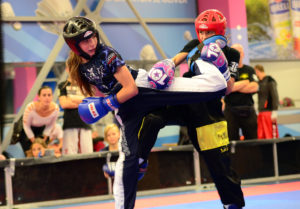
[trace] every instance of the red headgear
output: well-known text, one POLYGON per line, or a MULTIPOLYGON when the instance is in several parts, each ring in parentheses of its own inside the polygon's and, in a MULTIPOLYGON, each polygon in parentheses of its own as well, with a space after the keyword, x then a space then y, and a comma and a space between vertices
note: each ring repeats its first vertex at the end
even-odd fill
POLYGON ((195 28, 199 41, 201 42, 199 35, 199 31, 213 31, 217 34, 215 35, 225 35, 225 31, 227 23, 226 19, 223 14, 219 11, 215 9, 210 9, 201 13, 195 20, 195 28))

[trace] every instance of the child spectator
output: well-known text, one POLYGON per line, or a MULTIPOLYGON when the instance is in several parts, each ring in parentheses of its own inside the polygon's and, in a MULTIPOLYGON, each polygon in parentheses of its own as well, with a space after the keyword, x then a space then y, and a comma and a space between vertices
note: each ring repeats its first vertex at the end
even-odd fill
POLYGON ((29 150, 26 151, 26 156, 29 157, 39 158, 44 156, 45 154, 45 150, 47 147, 46 143, 45 142, 42 138, 39 137, 35 139, 32 144, 29 150))
MULTIPOLYGON (((104 142, 105 140, 108 144, 106 147, 99 151, 110 151, 108 152, 119 151, 118 144, 120 136, 120 131, 119 127, 115 124, 110 124, 106 126, 104 130, 104 142)), ((114 177, 116 161, 117 161, 117 158, 113 157, 112 159, 110 153, 108 153, 107 160, 107 162, 103 167, 104 176, 107 178, 112 177, 114 177)))
POLYGON ((118 144, 120 136, 120 132, 119 127, 115 124, 110 124, 106 126, 104 130, 104 141, 108 143, 108 145, 100 151, 118 151, 118 144))

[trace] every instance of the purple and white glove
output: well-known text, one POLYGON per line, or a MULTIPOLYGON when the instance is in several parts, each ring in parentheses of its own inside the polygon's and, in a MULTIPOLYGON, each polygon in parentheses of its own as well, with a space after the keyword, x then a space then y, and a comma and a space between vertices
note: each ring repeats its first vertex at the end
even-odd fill
POLYGON ((150 70, 148 73, 148 80, 152 88, 161 90, 166 88, 170 86, 172 83, 174 78, 175 66, 174 62, 170 59, 167 59, 160 61, 155 64, 154 65, 150 70))

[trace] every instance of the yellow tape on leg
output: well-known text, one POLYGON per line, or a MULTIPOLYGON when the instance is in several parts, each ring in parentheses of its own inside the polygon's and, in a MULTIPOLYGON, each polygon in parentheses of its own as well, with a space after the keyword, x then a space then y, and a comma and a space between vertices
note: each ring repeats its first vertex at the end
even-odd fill
POLYGON ((225 146, 229 144, 229 140, 227 130, 227 122, 225 121, 221 121, 216 123, 196 128, 198 142, 201 150, 203 151, 213 149, 220 147, 225 146))

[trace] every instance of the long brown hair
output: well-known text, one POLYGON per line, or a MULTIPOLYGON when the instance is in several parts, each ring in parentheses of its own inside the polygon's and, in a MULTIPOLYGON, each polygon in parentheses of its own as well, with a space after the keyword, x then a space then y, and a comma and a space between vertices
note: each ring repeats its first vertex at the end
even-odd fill
POLYGON ((71 83, 78 86, 80 89, 83 95, 87 95, 92 96, 94 95, 94 91, 92 85, 91 85, 87 82, 84 79, 81 75, 79 70, 79 66, 82 62, 82 60, 80 56, 76 54, 72 51, 70 51, 69 56, 66 63, 69 69, 69 75, 71 79, 71 83))

